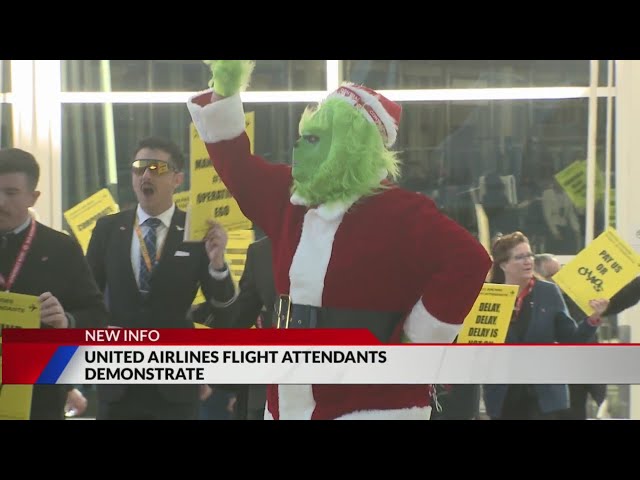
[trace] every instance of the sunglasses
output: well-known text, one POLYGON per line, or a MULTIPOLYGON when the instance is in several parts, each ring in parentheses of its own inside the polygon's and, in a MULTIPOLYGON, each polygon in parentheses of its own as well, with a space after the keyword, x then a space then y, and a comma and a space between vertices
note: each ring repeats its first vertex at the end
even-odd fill
POLYGON ((137 175, 143 175, 147 169, 154 175, 162 175, 170 171, 175 171, 177 170, 166 162, 157 160, 147 160, 143 159, 134 161, 132 165, 132 172, 137 175))

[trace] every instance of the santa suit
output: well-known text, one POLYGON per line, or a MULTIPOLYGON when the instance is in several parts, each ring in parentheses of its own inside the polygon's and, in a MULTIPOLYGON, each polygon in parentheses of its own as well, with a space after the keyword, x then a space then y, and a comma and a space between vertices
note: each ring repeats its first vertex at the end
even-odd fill
MULTIPOLYGON (((206 146, 215 168, 246 216, 257 224, 271 239, 273 247, 274 275, 277 292, 290 294, 293 303, 347 309, 405 313, 402 328, 411 341, 421 343, 451 343, 478 295, 491 264, 486 252, 476 239, 459 225, 439 212, 434 203, 424 195, 395 188, 362 199, 307 208, 303 199, 291 194, 292 175, 289 165, 272 164, 250 153, 249 140, 245 133, 245 118, 239 94, 212 102, 209 90, 190 99, 188 106, 195 125, 206 146)), ((275 385, 269 387, 265 418, 286 419, 428 419, 430 415, 430 385, 275 385)), ((399 343, 401 333, 399 328, 391 343, 399 343)))

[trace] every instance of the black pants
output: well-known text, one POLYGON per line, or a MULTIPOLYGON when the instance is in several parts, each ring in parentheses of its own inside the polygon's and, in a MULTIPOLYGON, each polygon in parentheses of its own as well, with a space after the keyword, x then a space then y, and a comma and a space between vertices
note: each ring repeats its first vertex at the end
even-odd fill
POLYGON ((180 402, 171 402, 164 398, 157 389, 155 385, 136 385, 135 388, 128 388, 124 395, 119 399, 111 402, 99 401, 96 419, 101 420, 196 420, 198 417, 200 401, 180 402))
POLYGON ((569 384, 570 396, 570 408, 566 413, 566 418, 572 420, 587 420, 587 405, 589 394, 593 398, 599 407, 606 398, 606 385, 578 384, 569 384))
POLYGON ((501 416, 495 420, 556 420, 564 418, 564 411, 545 413, 540 411, 536 395, 532 385, 509 385, 502 409, 501 416))

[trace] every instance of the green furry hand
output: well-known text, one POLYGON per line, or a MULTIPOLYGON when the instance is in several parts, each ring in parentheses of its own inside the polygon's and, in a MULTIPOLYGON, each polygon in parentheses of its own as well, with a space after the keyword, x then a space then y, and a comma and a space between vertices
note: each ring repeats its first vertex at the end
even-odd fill
POLYGON ((255 65, 254 61, 246 60, 203 60, 204 63, 208 65, 212 73, 212 78, 209 83, 209 86, 214 89, 215 93, 223 97, 228 97, 245 90, 249 83, 252 71, 255 65))

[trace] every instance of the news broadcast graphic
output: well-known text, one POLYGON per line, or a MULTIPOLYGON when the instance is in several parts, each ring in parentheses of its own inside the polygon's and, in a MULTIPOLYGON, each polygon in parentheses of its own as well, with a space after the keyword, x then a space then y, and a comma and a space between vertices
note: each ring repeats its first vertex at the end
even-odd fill
POLYGON ((54 330, 11 329, 3 333, 3 382, 8 385, 130 383, 147 384, 174 383, 245 384, 407 384, 504 383, 600 383, 631 384, 640 383, 640 344, 535 345, 473 344, 382 344, 367 330, 312 330, 244 329, 240 330, 186 329, 146 330, 140 329, 54 330))

